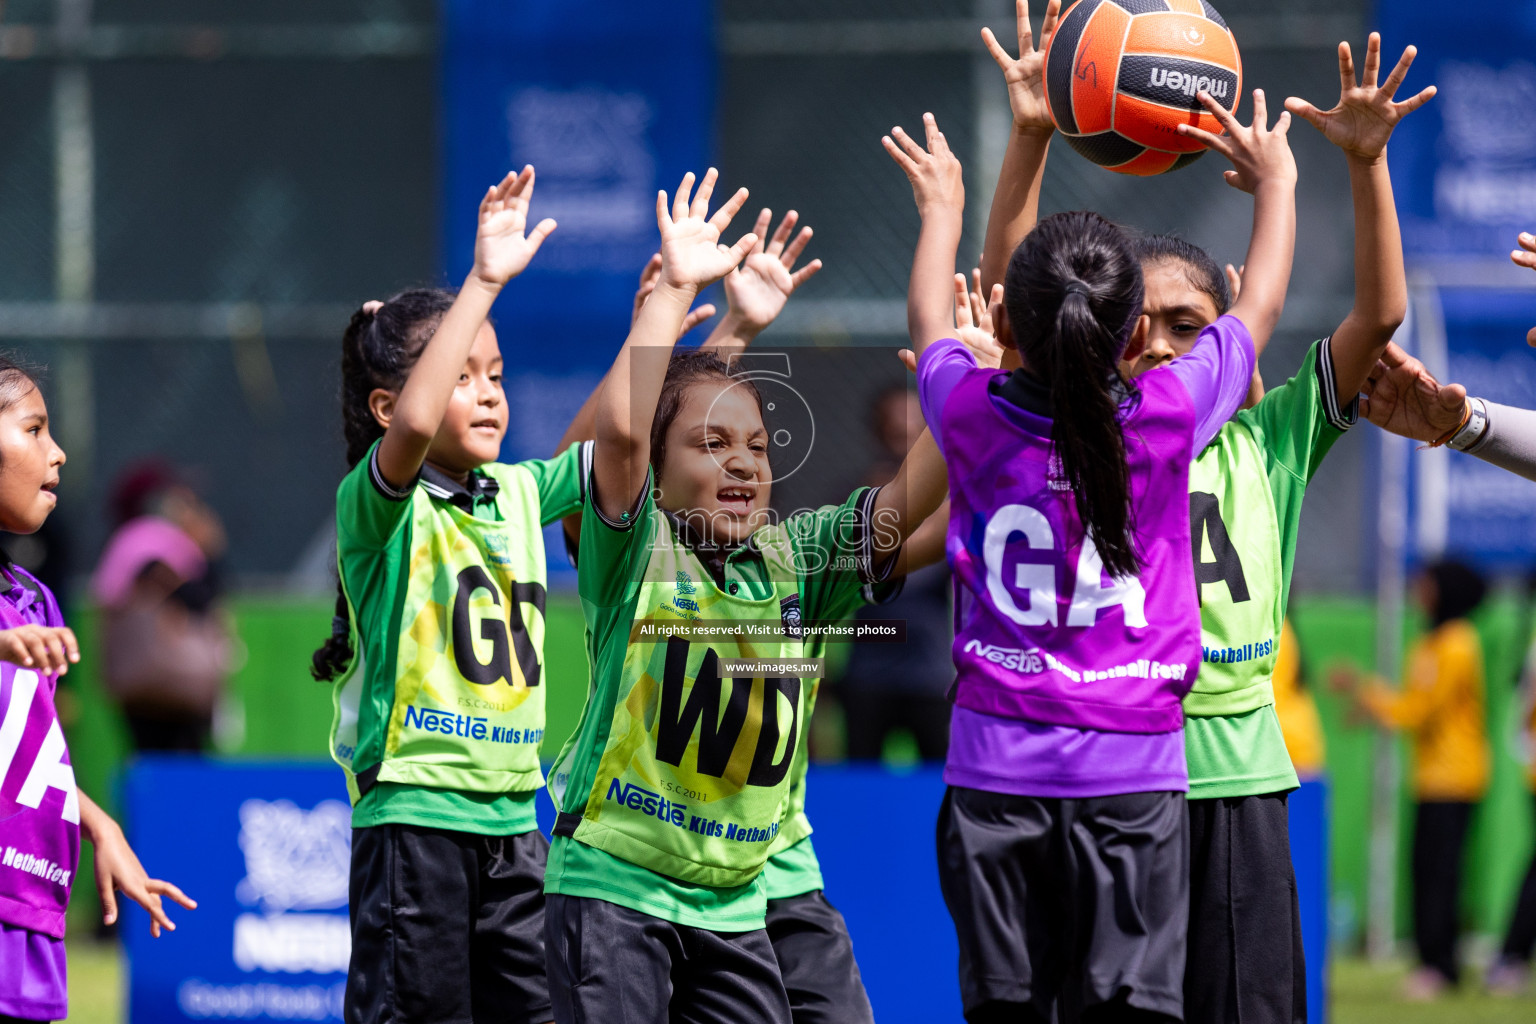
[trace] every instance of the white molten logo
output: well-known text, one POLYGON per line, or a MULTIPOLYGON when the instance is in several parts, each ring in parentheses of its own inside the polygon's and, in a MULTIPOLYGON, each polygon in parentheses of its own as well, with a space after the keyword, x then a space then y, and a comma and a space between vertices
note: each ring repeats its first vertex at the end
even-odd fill
POLYGON ((335 800, 324 800, 307 812, 287 800, 266 801, 251 798, 241 803, 239 844, 244 855, 247 876, 236 887, 236 897, 247 906, 257 905, 268 914, 294 910, 316 910, 342 907, 347 904, 350 856, 351 816, 347 805, 335 800))
POLYGON ((1192 46, 1198 47, 1204 44, 1206 35, 1197 28, 1193 26, 1189 26, 1184 29, 1183 34, 1184 40, 1192 46))
POLYGON ((1230 84, 1226 81, 1216 80, 1204 75, 1195 75, 1183 72, 1153 67, 1150 73, 1149 84, 1152 87, 1164 88, 1193 97, 1200 91, 1207 91, 1213 98, 1224 99, 1228 96, 1230 84))

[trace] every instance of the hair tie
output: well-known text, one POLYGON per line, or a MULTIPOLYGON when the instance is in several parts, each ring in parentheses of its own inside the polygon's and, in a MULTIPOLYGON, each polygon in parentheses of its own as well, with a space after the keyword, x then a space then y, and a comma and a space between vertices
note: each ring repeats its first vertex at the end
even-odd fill
POLYGON ((1067 295, 1075 294, 1080 295, 1088 299, 1092 297, 1091 292, 1087 284, 1081 280, 1074 277, 1067 282, 1064 287, 1064 293, 1067 295))

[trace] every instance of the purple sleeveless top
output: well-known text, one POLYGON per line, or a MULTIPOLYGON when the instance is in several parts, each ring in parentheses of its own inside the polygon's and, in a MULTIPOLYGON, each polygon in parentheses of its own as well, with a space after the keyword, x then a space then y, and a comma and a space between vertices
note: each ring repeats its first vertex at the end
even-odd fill
MULTIPOLYGON (((1138 732, 1059 724, 972 709, 962 702, 954 710, 945 779, 952 785, 1039 797, 1080 798, 1141 791, 1186 790, 1187 780, 1181 731, 1138 732)), ((1195 417, 1188 453, 1204 447, 1242 402, 1254 364, 1252 343, 1244 324, 1228 315, 1206 329, 1192 353, 1137 381, 1143 393, 1156 380, 1158 394, 1176 405, 1186 405, 1195 417)), ((967 446, 946 436, 946 413, 960 384, 976 371, 972 355, 957 341, 945 340, 926 350, 918 374, 925 415, 951 464, 951 487, 956 479, 949 448, 967 446)), ((1001 421, 1011 423, 1016 444, 1047 445, 1051 422, 983 389, 981 395, 1001 421)), ((998 670, 977 665, 1033 667, 1031 657, 1021 654, 1011 658, 998 644, 984 650, 978 637, 969 657, 972 678, 979 668, 986 679, 998 670)), ((985 528, 971 548, 984 582, 981 591, 961 587, 958 604, 962 623, 978 620, 974 605, 990 603, 985 581, 985 528)), ((1063 553, 1057 571, 1057 630, 1071 617, 1071 597, 1061 594, 1061 586, 1075 585, 1079 567, 1063 553)), ((1126 621, 1127 603, 1093 607, 1095 628, 1111 617, 1118 624, 1117 645, 1136 635, 1126 621)), ((1026 551, 1012 552, 1027 538, 1015 537, 1003 546, 1010 565, 1040 563, 1046 559, 1026 551)), ((1187 488, 1182 478, 1172 493, 1141 495, 1187 512, 1187 488)), ((1146 689, 1139 662, 1154 660, 1138 652, 1135 668, 1122 661, 1126 675, 1111 678, 1146 689)), ((1085 589, 1090 599, 1078 611, 1079 622, 1092 605, 1125 595, 1103 594, 1105 580, 1101 577, 1099 590, 1085 589)), ((998 628, 1025 629, 993 604, 985 614, 998 628)), ((951 555, 967 546, 952 522, 951 555)), ((1038 569, 1025 568, 1025 583, 1040 579, 1038 569)), ((1046 464, 1046 489, 1055 493, 1046 464)), ((1077 558, 1081 558, 1081 536, 1075 538, 1077 558)), ((1019 570, 1005 567, 1016 584, 1019 570)), ((957 638, 957 654, 964 653, 965 642, 957 638)), ((1060 664, 1067 664, 1054 649, 1050 652, 1060 664)), ((1152 627, 1162 619, 1154 608, 1152 627)), ((1015 596, 1012 608, 1025 608, 1015 596)), ((1193 681, 1186 670, 1185 689, 1193 681)), ((1097 717, 1105 709, 1088 709, 1097 717)))
MULTIPOLYGON (((65 740, 54 706, 56 678, 0 661, 0 922, 61 939, 65 932, 65 911, 78 863, 80 839, 78 794, 65 740)), ((0 566, 0 631, 28 624, 63 626, 63 619, 48 588, 21 570, 9 565, 0 566)))
POLYGON ((1138 576, 1115 580, 1107 575, 1078 518, 1073 497, 1050 447, 1051 421, 1022 411, 1024 423, 1005 417, 993 406, 987 384, 1005 372, 977 369, 958 382, 940 417, 952 495, 947 551, 958 582, 975 596, 957 630, 953 651, 957 672, 955 704, 978 712, 1048 724, 1134 733, 1168 732, 1182 728, 1182 698, 1194 682, 1201 655, 1198 604, 1190 558, 1188 502, 1185 496, 1196 418, 1188 393, 1171 374, 1154 372, 1144 376, 1123 420, 1137 544, 1143 565, 1138 576))

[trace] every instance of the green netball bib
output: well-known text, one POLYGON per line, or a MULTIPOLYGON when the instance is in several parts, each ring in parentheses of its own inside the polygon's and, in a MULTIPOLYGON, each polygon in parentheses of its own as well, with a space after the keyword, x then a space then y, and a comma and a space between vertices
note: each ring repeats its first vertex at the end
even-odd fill
POLYGON ((590 750, 572 742, 551 774, 557 779, 592 778, 585 800, 563 792, 554 794, 562 812, 556 832, 641 866, 684 881, 716 887, 740 886, 758 875, 781 832, 794 763, 806 720, 811 685, 803 679, 762 673, 729 675, 722 665, 729 660, 802 657, 806 644, 783 636, 785 623, 798 623, 799 591, 790 541, 781 527, 767 527, 753 536, 772 582, 757 596, 721 591, 697 557, 675 537, 665 513, 651 512, 651 549, 610 709, 589 706, 588 713, 606 716, 606 727, 590 750), (708 640, 681 635, 690 623, 730 623, 730 630, 708 640))
POLYGON ((360 617, 348 585, 356 660, 335 688, 331 754, 345 770, 353 800, 376 781, 485 793, 530 791, 543 782, 538 753, 546 722, 542 654, 545 609, 544 554, 538 487, 530 472, 515 465, 492 464, 484 469, 498 481, 503 522, 477 518, 415 486, 400 563, 392 568, 404 577, 389 615, 360 617), (386 635, 364 644, 357 623, 377 623, 386 635), (364 650, 382 651, 386 665, 365 666, 364 650))
POLYGON ((1185 711, 1192 716, 1239 715, 1273 703, 1272 680, 1284 608, 1280 534, 1265 458, 1248 427, 1239 419, 1228 423, 1191 466, 1189 479, 1192 547, 1196 580, 1201 604, 1202 662, 1196 683, 1184 702, 1185 711))

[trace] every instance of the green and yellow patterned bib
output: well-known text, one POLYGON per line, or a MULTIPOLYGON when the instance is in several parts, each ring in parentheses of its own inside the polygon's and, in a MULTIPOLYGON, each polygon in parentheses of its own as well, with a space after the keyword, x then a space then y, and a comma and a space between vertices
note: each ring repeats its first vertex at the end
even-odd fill
MULTIPOLYGON (((651 549, 611 707, 588 705, 587 714, 602 716, 596 742, 583 746, 574 736, 551 775, 578 788, 554 793, 562 813, 555 832, 646 868, 688 882, 717 887, 740 886, 755 878, 784 830, 791 775, 812 694, 811 681, 762 673, 728 676, 721 665, 728 660, 803 657, 807 644, 783 635, 785 624, 798 622, 799 592, 791 542, 782 527, 765 527, 753 536, 772 583, 756 596, 723 592, 694 553, 676 537, 665 513, 653 509, 650 519, 651 549), (701 624, 729 624, 707 639, 694 635, 701 624)), ((810 831, 802 815, 787 823, 794 827, 810 831)))
POLYGON ((545 725, 543 659, 545 558, 538 485, 531 473, 519 465, 492 464, 483 469, 498 482, 502 522, 478 518, 445 501, 434 500, 423 486, 412 490, 399 565, 384 567, 401 578, 389 610, 361 614, 352 593, 358 581, 342 566, 353 626, 354 664, 336 686, 331 755, 345 770, 353 800, 376 781, 482 793, 532 791, 543 782, 538 753, 545 725), (363 636, 359 624, 379 635, 363 636))

